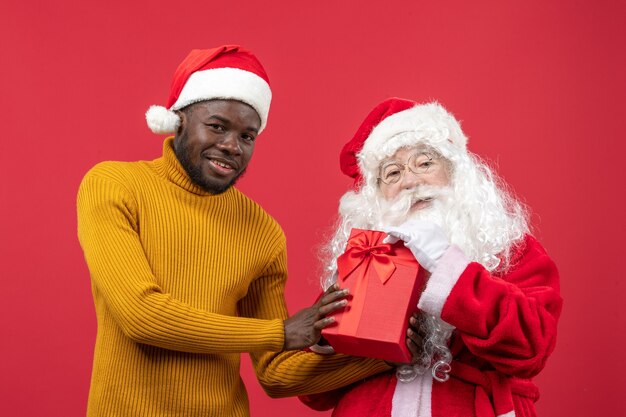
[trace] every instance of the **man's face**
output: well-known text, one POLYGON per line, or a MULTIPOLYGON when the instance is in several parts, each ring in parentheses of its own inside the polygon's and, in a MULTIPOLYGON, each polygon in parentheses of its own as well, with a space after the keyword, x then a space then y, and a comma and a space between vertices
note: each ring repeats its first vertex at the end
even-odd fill
POLYGON ((212 193, 219 194, 231 187, 244 172, 252 156, 256 137, 261 123, 260 118, 254 109, 248 105, 235 100, 212 100, 193 104, 179 112, 181 123, 174 141, 174 151, 181 164, 195 184, 212 193))
MULTIPOLYGON (((450 185, 450 175, 447 160, 420 146, 399 149, 392 156, 381 163, 379 170, 379 188, 386 201, 393 202, 400 193, 405 190, 418 191, 422 188, 444 187, 450 185)), ((417 199, 412 205, 411 210, 418 210, 430 206, 432 198, 417 199)))

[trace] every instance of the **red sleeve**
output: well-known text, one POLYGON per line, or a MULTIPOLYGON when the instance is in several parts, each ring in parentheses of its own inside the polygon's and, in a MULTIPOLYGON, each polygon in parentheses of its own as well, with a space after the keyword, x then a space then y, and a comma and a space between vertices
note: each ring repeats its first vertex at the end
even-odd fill
POLYGON ((548 356, 554 349, 557 331, 557 322, 561 311, 562 303, 559 287, 559 276, 555 265, 543 248, 533 237, 528 236, 523 246, 513 260, 512 269, 500 277, 492 275, 479 263, 470 263, 465 269, 452 289, 443 306, 441 318, 457 328, 458 334, 471 353, 487 361, 499 371, 503 373, 520 377, 532 377, 542 369, 548 356))
POLYGON ((342 388, 334 390, 317 394, 298 396, 298 399, 304 404, 310 408, 317 411, 324 411, 329 410, 335 407, 345 392, 345 388, 342 388))

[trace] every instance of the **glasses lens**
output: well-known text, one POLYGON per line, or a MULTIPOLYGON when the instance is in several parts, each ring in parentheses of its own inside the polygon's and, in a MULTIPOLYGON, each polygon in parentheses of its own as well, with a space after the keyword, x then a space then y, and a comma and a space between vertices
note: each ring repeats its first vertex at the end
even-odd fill
POLYGON ((383 167, 381 175, 381 179, 384 183, 389 184, 395 183, 399 181, 402 175, 404 168, 403 166, 396 164, 391 164, 383 167))
POLYGON ((435 164, 434 159, 432 155, 428 153, 417 153, 412 155, 409 159, 408 164, 409 169, 413 172, 419 174, 423 174, 428 172, 430 168, 435 164))

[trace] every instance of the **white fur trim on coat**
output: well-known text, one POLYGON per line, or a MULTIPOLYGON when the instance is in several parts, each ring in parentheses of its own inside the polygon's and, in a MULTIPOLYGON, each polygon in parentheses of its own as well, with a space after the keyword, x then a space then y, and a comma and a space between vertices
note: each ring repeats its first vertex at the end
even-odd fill
POLYGON ((431 373, 429 372, 419 376, 412 381, 407 383, 397 382, 392 399, 391 417, 432 417, 432 389, 433 379, 431 373))
POLYGON ((451 245, 438 262, 437 266, 428 280, 426 287, 419 299, 418 308, 436 317, 441 318, 442 309, 454 286, 466 268, 470 263, 463 251, 455 245, 451 245))

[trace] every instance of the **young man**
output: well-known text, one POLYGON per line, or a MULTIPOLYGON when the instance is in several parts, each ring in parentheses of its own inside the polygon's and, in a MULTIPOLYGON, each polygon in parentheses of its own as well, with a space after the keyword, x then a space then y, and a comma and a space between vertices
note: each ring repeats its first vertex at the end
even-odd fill
POLYGON ((522 206, 510 195, 488 167, 466 149, 467 140, 455 118, 437 103, 419 105, 412 101, 393 97, 375 107, 341 152, 341 168, 344 173, 355 179, 355 189, 346 193, 340 203, 340 223, 336 234, 328 246, 328 273, 322 285, 326 289, 337 281, 336 259, 345 249, 351 228, 382 230, 388 233, 387 243, 402 240, 430 275, 417 305, 420 312, 411 319, 410 339, 419 336, 418 344, 406 339, 411 351, 421 351, 411 366, 405 365, 336 391, 300 398, 314 409, 334 409, 333 416, 451 417, 456 416, 534 416, 538 391, 532 380, 543 368, 555 345, 557 321, 561 310, 558 275, 555 265, 536 239, 530 235, 526 214, 522 206))
POLYGON ((258 136, 267 123, 271 97, 268 76, 252 52, 238 46, 231 45, 191 52, 176 70, 166 108, 154 105, 145 116, 154 133, 173 133, 163 144, 163 156, 153 161, 99 163, 83 179, 78 195, 78 235, 91 275, 98 326, 88 410, 88 416, 245 416, 249 415, 246 391, 239 374, 240 352, 249 352, 261 385, 273 396, 295 395, 325 388, 332 389, 388 368, 383 362, 368 359, 328 358, 298 350, 316 343, 322 329, 333 321, 324 315, 344 305, 345 292, 330 290, 317 304, 288 318, 284 298, 284 287, 287 276, 285 237, 281 228, 263 209, 232 186, 247 168, 258 136), (327 379, 317 365, 324 363, 349 370, 348 377, 327 379))

